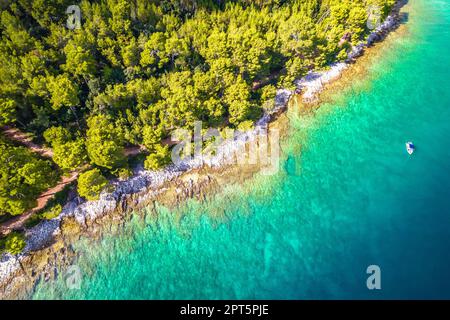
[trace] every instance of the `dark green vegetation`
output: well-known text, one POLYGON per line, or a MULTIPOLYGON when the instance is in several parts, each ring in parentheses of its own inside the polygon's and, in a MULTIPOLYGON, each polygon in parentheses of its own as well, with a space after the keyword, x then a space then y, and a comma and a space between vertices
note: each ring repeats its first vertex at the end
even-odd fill
POLYGON ((22 252, 25 247, 26 243, 25 242, 25 238, 23 234, 17 232, 13 232, 4 238, 0 238, 0 254, 4 252, 7 252, 15 255, 21 252, 22 252))
MULTIPOLYGON (((96 169, 85 174, 80 193, 94 199, 104 182, 102 174, 127 175, 129 165, 124 151, 127 146, 144 145, 149 153, 145 166, 155 170, 168 162, 169 148, 161 143, 176 127, 192 128, 194 121, 201 120, 204 126, 247 128, 271 105, 277 87, 291 86, 293 80, 313 69, 322 68, 331 62, 345 59, 352 43, 358 42, 367 32, 368 7, 378 5, 385 16, 395 0, 243 0, 239 1, 141 0, 128 1, 124 0, 81 1, 82 27, 76 30, 66 29, 66 10, 73 0, 5 0, 1 2, 0 83, 0 125, 15 125, 24 131, 33 133, 39 142, 45 141, 54 151, 53 161, 65 172, 90 163, 96 169)), ((32 207, 38 194, 56 182, 49 162, 38 159, 22 148, 1 143, 0 214, 19 214, 32 207)))
POLYGON ((106 178, 102 175, 99 169, 95 168, 96 169, 89 170, 81 174, 78 180, 78 191, 80 196, 84 197, 89 200, 97 200, 100 193, 107 184, 108 182, 106 178))
POLYGON ((50 161, 46 160, 40 159, 24 147, 16 147, 0 139, 0 215, 4 214, 17 215, 35 206, 37 196, 57 182, 58 178, 58 173, 54 170, 50 161))

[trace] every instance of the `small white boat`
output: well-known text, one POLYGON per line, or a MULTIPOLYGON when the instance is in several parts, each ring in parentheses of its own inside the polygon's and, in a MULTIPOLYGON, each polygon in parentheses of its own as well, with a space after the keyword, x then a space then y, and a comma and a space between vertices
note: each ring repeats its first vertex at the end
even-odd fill
POLYGON ((406 149, 409 155, 410 153, 410 155, 415 151, 415 147, 413 143, 411 142, 407 142, 406 145, 406 149))

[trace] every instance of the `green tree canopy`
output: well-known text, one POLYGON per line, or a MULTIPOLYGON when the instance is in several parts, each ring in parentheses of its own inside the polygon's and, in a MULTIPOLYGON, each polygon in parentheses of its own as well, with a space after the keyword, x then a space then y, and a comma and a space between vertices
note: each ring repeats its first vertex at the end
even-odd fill
POLYGON ((15 101, 11 99, 0 99, 0 126, 14 122, 16 117, 16 110, 15 112, 16 105, 15 101))
POLYGON ((123 142, 123 137, 120 136, 113 122, 105 115, 98 115, 88 118, 88 127, 86 144, 87 152, 92 163, 98 166, 110 169, 116 168, 122 165, 125 160, 123 142))
POLYGON ((71 134, 69 130, 63 127, 59 126, 60 127, 51 127, 44 132, 43 136, 47 143, 48 143, 53 146, 63 144, 71 140, 71 134))
POLYGON ((55 145, 53 150, 54 154, 53 159, 60 168, 64 170, 73 170, 81 166, 87 162, 88 158, 87 153, 85 147, 85 143, 83 139, 79 138, 79 139, 61 144, 55 145))
POLYGON ((23 147, 15 147, 0 140, 0 215, 8 213, 12 215, 17 215, 22 213, 36 205, 36 197, 48 188, 56 183, 58 178, 57 173, 51 166, 49 161, 40 159, 23 147))
POLYGON ((4 245, 4 251, 5 251, 13 255, 16 255, 22 252, 26 245, 25 238, 23 234, 16 232, 12 232, 5 238, 4 242, 3 247, 4 245))
POLYGON ((151 170, 155 170, 160 169, 164 166, 167 165, 170 161, 170 152, 168 146, 156 145, 154 148, 153 152, 146 158, 144 165, 146 169, 151 170))
POLYGON ((81 174, 78 179, 78 192, 80 196, 84 197, 88 200, 98 200, 100 194, 104 189, 108 183, 107 179, 102 175, 99 169, 96 168, 85 172, 81 174))
POLYGON ((50 100, 52 105, 52 108, 56 110, 60 109, 62 107, 70 107, 75 106, 79 104, 78 93, 78 87, 76 83, 72 82, 69 78, 67 74, 63 74, 56 77, 50 77, 48 80, 48 89, 51 96, 50 100))

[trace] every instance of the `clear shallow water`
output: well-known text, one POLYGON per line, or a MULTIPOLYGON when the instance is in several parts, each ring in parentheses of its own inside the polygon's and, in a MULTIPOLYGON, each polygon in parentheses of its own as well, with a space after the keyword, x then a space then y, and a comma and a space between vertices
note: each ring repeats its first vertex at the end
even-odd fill
POLYGON ((322 107, 314 117, 292 118, 291 133, 282 146, 286 157, 278 176, 256 178, 245 185, 229 187, 205 205, 190 201, 180 217, 162 208, 157 219, 148 217, 146 223, 130 222, 127 235, 106 238, 95 247, 79 241, 76 249, 82 253, 78 263, 83 275, 81 290, 67 290, 63 279, 38 286, 33 298, 144 299, 242 299, 265 298, 275 299, 426 298, 450 298, 449 250, 450 242, 450 149, 447 144, 450 133, 450 32, 450 1, 411 1, 407 9, 410 14, 407 35, 390 43, 391 49, 372 65, 367 79, 355 80, 355 85, 333 102, 322 107), (366 267, 372 264, 380 265, 382 291, 369 291, 366 287, 366 267), (417 152, 410 158, 406 153, 404 143, 413 140, 417 146, 417 152), (221 218, 212 218, 208 212, 223 213, 221 218))

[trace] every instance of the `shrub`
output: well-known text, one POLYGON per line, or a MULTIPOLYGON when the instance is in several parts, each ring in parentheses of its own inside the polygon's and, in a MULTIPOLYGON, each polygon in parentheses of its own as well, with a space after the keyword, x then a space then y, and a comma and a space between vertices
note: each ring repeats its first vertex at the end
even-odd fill
POLYGON ((168 146, 164 146, 158 145, 155 148, 155 152, 149 155, 145 161, 144 163, 144 167, 149 170, 156 170, 161 168, 170 162, 170 152, 168 146))
POLYGON ((237 128, 239 129, 237 130, 244 131, 242 132, 248 131, 252 129, 253 129, 254 125, 253 126, 253 121, 249 120, 247 120, 240 123, 239 124, 237 128))
POLYGON ((32 208, 36 205, 36 199, 39 195, 57 182, 58 178, 58 172, 52 168, 50 161, 40 159, 30 151, 23 147, 17 147, 0 141, 0 215, 8 214, 13 215, 19 215, 32 208))
POLYGON ((99 196, 101 192, 105 187, 108 183, 108 180, 101 174, 100 170, 96 168, 85 172, 80 175, 78 181, 78 192, 80 196, 84 197, 88 200, 98 200, 99 196))
POLYGON ((72 170, 77 168, 86 163, 87 159, 87 155, 83 139, 76 139, 78 140, 68 142, 61 144, 54 145, 54 155, 53 159, 56 164, 61 168, 65 170, 72 170))
POLYGON ((43 134, 43 136, 47 143, 48 143, 53 146, 63 144, 71 140, 71 135, 68 129, 61 127, 49 127, 43 134))
POLYGON ((56 204, 41 214, 42 218, 49 220, 50 220, 59 216, 59 215, 62 211, 62 207, 61 204, 56 204))
POLYGON ((268 85, 260 89, 262 106, 266 110, 272 110, 275 104, 276 88, 274 85, 268 85))
POLYGON ((11 232, 6 238, 4 244, 5 251, 10 253, 14 255, 21 253, 25 247, 26 244, 24 235, 17 232, 11 232))
POLYGON ((133 171, 131 169, 127 168, 119 168, 121 169, 114 170, 113 173, 116 176, 120 179, 122 180, 126 180, 127 179, 133 175, 133 171))

